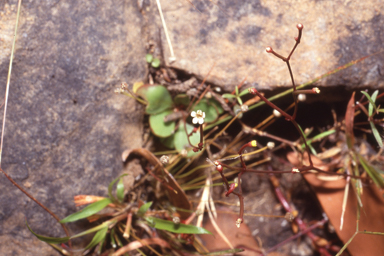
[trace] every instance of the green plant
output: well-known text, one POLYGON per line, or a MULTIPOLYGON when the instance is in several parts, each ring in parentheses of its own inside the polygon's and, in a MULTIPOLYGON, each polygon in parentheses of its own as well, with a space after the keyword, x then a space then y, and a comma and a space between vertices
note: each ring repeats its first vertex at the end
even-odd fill
POLYGON ((156 58, 154 58, 152 54, 146 54, 146 62, 152 66, 154 68, 159 68, 161 63, 160 59, 156 58))
MULTIPOLYGON (((125 201, 123 178, 127 174, 124 174, 111 182, 108 187, 108 192, 109 196, 106 198, 89 195, 80 195, 75 197, 75 202, 77 206, 88 204, 85 208, 68 216, 60 221, 62 223, 68 223, 87 218, 90 221, 102 221, 102 223, 92 228, 78 234, 71 236, 60 238, 42 236, 37 234, 27 225, 30 231, 40 240, 49 243, 65 255, 69 255, 68 252, 69 248, 64 249, 54 244, 65 243, 71 240, 88 234, 95 233, 93 239, 84 249, 84 253, 98 245, 100 254, 109 244, 114 248, 120 248, 111 255, 122 255, 127 252, 141 247, 145 244, 136 245, 135 240, 130 237, 136 237, 136 233, 142 232, 150 227, 155 228, 159 234, 162 233, 163 238, 153 239, 147 242, 150 244, 158 244, 171 250, 180 250, 180 242, 175 245, 164 239, 171 237, 174 243, 177 240, 175 234, 210 234, 210 232, 200 227, 180 223, 180 219, 177 215, 173 216, 166 212, 156 211, 150 211, 152 201, 141 205, 136 202, 125 201), (115 197, 112 192, 113 186, 117 181, 115 197), (164 218, 153 217, 157 215, 162 216, 164 218)), ((154 249, 147 245, 151 250, 158 254, 154 249)))

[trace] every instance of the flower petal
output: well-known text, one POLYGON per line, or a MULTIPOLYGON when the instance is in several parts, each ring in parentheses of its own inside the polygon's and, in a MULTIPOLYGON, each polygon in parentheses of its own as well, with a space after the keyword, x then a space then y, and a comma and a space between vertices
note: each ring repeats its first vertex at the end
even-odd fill
POLYGON ((198 120, 200 125, 204 123, 204 118, 199 118, 199 120, 198 120))
POLYGON ((196 124, 198 122, 198 118, 196 117, 194 117, 192 121, 193 124, 196 124))
POLYGON ((194 111, 192 111, 191 114, 192 117, 196 117, 196 112, 194 111))

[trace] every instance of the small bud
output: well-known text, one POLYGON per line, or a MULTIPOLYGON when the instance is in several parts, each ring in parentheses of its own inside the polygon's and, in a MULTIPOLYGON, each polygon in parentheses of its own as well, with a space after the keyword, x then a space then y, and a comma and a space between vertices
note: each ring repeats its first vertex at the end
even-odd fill
POLYGON ((180 224, 180 218, 176 216, 177 217, 173 217, 172 222, 173 220, 173 223, 177 225, 180 224))
POLYGON ((229 186, 229 190, 227 191, 225 195, 228 197, 235 189, 238 185, 238 183, 231 183, 229 186))
POLYGON ((214 163, 216 166, 220 165, 220 162, 216 161, 214 161, 214 163))
POLYGON ((199 144, 198 142, 198 147, 201 148, 203 147, 203 143, 201 141, 199 144))
POLYGON ((222 165, 217 165, 216 168, 217 171, 221 173, 223 170, 223 169, 222 165))
POLYGON ((205 94, 205 98, 210 99, 212 98, 212 96, 211 92, 208 92, 205 94))
POLYGON ((296 218, 295 217, 291 212, 287 212, 285 215, 285 219, 289 222, 294 222, 292 221, 296 218))
POLYGON ((300 23, 298 23, 296 27, 297 27, 298 30, 301 30, 305 27, 300 23))
POLYGON ((250 142, 249 143, 251 147, 256 147, 257 145, 257 141, 255 140, 253 140, 250 142))
POLYGON ((317 94, 321 93, 320 92, 320 89, 318 87, 314 87, 313 89, 312 87, 312 91, 317 94))
POLYGON ((219 87, 215 87, 214 90, 219 93, 221 92, 221 88, 219 87))
POLYGON ((164 155, 160 157, 160 162, 164 165, 168 164, 169 160, 169 157, 166 155, 164 155))
POLYGON ((199 151, 199 149, 197 148, 193 148, 193 152, 195 152, 195 153, 199 151))
POLYGON ((268 142, 267 145, 268 149, 273 149, 275 147, 275 143, 273 142, 268 142))
POLYGON ((281 117, 281 114, 278 110, 274 109, 273 111, 273 115, 278 118, 281 117))
POLYGON ((256 91, 258 91, 254 88, 248 88, 248 92, 252 94, 256 94, 256 91))
POLYGON ((242 106, 241 104, 241 111, 243 112, 247 112, 248 110, 248 105, 243 104, 242 106))
POLYGON ((240 226, 243 221, 243 219, 242 218, 239 218, 236 220, 236 224, 237 228, 240 228, 240 226))
POLYGON ((186 149, 182 149, 180 152, 180 153, 183 157, 187 157, 188 153, 186 149))
POLYGON ((292 168, 292 173, 298 173, 301 172, 297 169, 299 168, 292 168))
POLYGON ((306 95, 304 94, 299 94, 298 96, 298 100, 302 102, 304 102, 306 99, 306 95))
POLYGON ((118 94, 122 93, 122 92, 121 88, 116 88, 114 91, 114 93, 118 94))
POLYGON ((274 52, 273 51, 272 47, 266 47, 266 52, 270 53, 274 52))

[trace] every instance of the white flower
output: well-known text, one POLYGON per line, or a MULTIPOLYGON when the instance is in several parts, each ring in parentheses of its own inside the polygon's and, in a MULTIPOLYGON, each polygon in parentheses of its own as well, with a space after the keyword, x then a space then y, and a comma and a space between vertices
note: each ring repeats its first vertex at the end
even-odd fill
POLYGON ((160 158, 160 162, 165 165, 166 163, 167 165, 169 161, 169 157, 166 155, 162 155, 160 158))
POLYGON ((202 110, 196 110, 198 111, 193 111, 192 110, 191 115, 193 118, 192 123, 195 124, 199 123, 200 125, 204 123, 205 113, 205 112, 200 111, 202 110))

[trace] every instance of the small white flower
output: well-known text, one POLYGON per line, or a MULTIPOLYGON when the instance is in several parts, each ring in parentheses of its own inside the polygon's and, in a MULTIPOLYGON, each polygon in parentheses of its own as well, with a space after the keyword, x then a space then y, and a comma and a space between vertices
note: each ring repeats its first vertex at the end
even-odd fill
POLYGON ((164 155, 160 157, 160 162, 165 165, 168 164, 169 161, 169 157, 166 155, 164 155))
POLYGON ((205 112, 200 111, 202 110, 196 110, 198 111, 193 111, 192 110, 191 115, 193 118, 192 123, 195 124, 199 123, 200 125, 204 123, 205 113, 205 112))
POLYGON ((241 223, 243 222, 242 218, 238 218, 236 221, 236 224, 237 228, 240 228, 241 223))
POLYGON ((249 108, 248 109, 248 105, 243 104, 242 106, 241 104, 241 111, 243 112, 247 112, 249 108))
POLYGON ((292 168, 292 173, 300 173, 299 169, 297 168, 292 168))
POLYGON ((173 223, 177 225, 180 224, 180 218, 176 216, 177 217, 173 217, 172 222, 173 220, 173 223))

